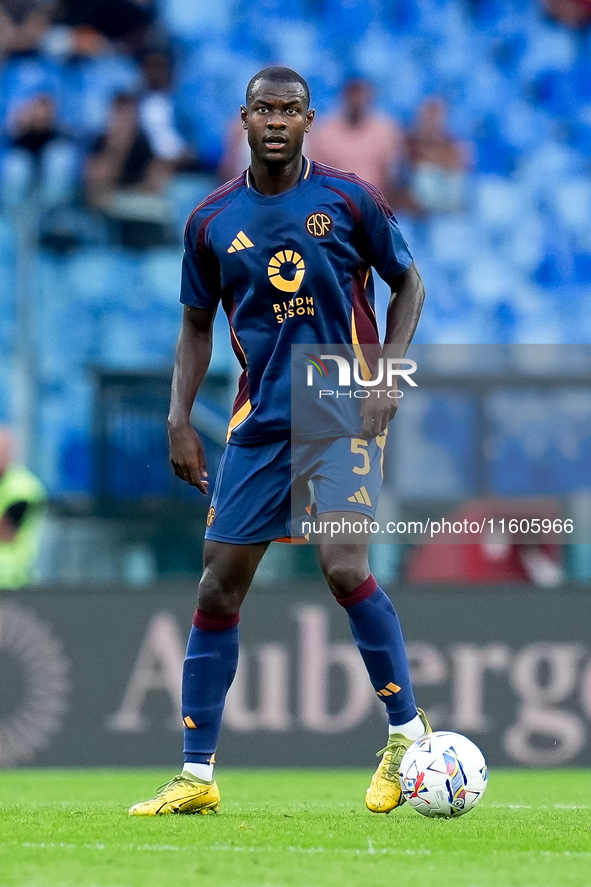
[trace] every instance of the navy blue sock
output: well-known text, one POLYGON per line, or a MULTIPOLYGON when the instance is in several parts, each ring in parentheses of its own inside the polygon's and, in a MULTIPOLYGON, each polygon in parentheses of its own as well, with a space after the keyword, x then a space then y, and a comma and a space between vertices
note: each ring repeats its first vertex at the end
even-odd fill
POLYGON ((182 712, 184 728, 184 754, 186 762, 205 764, 214 763, 219 736, 226 695, 235 676, 238 660, 238 614, 226 617, 214 617, 197 610, 194 617, 183 668, 182 701, 182 712))
POLYGON ((348 596, 335 598, 347 610, 353 637, 366 666, 372 685, 386 707, 390 725, 400 725, 411 720, 418 714, 412 689, 406 652, 398 616, 390 600, 371 575, 348 596))

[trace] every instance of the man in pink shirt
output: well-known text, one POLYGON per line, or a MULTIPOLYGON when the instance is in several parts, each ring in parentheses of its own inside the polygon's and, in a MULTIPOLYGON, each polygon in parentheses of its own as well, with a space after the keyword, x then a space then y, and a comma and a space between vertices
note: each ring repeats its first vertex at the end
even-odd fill
POLYGON ((400 130, 394 119, 373 110, 374 89, 369 82, 359 77, 346 82, 342 91, 343 105, 341 112, 330 117, 311 131, 307 139, 306 152, 311 159, 354 173, 373 184, 390 200, 395 189, 404 148, 404 141, 400 130))

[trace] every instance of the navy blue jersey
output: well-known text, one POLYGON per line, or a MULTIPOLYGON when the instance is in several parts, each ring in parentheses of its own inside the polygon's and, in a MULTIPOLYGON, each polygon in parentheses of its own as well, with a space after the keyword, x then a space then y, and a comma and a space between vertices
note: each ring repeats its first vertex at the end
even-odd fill
MULTIPOLYGON (((375 345, 379 341, 374 309, 372 266, 387 283, 410 267, 413 261, 395 218, 379 191, 354 175, 305 159, 299 183, 287 192, 271 196, 261 195, 252 185, 248 171, 215 191, 196 208, 187 222, 180 302, 194 307, 213 310, 220 301, 229 319, 232 346, 243 369, 229 427, 229 438, 233 444, 249 445, 290 438, 291 426, 290 365, 292 344, 320 345, 325 343, 375 345)), ((316 428, 313 437, 323 436, 323 428, 316 428)), ((335 436, 334 427, 325 436, 335 436)))

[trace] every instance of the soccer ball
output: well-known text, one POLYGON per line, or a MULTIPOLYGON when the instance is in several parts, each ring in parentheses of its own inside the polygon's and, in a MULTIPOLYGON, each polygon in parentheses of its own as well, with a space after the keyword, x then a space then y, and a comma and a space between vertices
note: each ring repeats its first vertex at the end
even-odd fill
POLYGON ((484 757, 476 745, 464 736, 453 732, 439 731, 427 735, 412 744, 403 756, 400 766, 400 783, 404 797, 416 811, 427 817, 455 817, 466 814, 478 803, 484 792, 487 784, 487 767, 484 757))

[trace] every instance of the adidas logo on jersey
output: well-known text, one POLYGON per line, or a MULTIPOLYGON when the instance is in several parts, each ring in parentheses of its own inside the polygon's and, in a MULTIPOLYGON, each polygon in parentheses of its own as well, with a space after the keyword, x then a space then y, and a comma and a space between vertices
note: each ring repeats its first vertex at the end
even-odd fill
POLYGON ((254 245, 252 242, 243 231, 239 231, 228 250, 226 251, 229 253, 233 253, 237 251, 254 247, 254 245))
POLYGON ((363 504, 368 506, 372 505, 371 499, 365 486, 363 486, 351 496, 348 497, 347 501, 354 503, 363 504))

